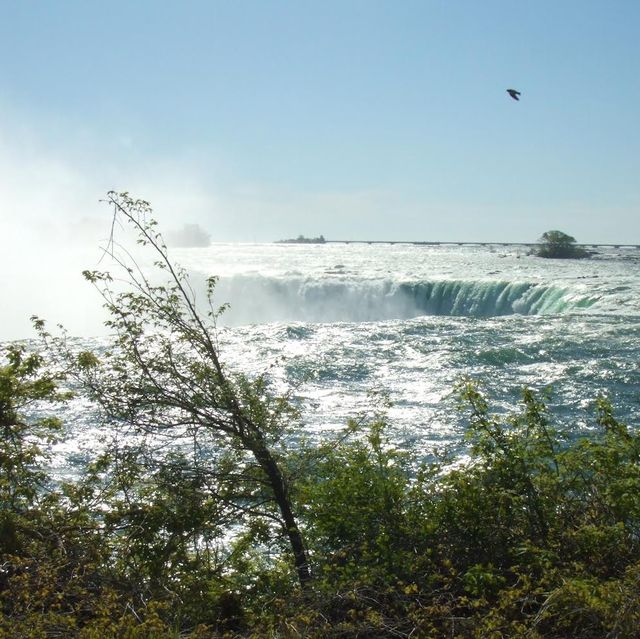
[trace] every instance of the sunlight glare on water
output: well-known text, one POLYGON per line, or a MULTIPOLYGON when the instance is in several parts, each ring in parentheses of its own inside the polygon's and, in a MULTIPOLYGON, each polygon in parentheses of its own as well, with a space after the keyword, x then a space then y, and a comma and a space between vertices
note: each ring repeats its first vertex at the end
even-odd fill
MULTIPOLYGON (((392 441, 427 454, 436 447, 460 444, 466 423, 458 408, 456 385, 468 377, 480 382, 498 411, 512 408, 524 385, 549 394, 549 400, 563 427, 577 430, 593 424, 593 402, 600 393, 610 396, 620 418, 635 424, 640 416, 640 263, 634 249, 602 252, 587 260, 545 260, 527 255, 523 247, 444 247, 401 245, 340 245, 222 244, 205 248, 177 250, 171 255, 189 271, 196 285, 210 275, 220 275, 215 301, 230 302, 232 308, 221 317, 219 332, 222 359, 232 368, 253 375, 265 373, 276 393, 290 391, 303 416, 299 434, 318 441, 344 428, 348 419, 372 411, 371 392, 384 392, 393 403, 388 413, 392 441)), ((84 426, 85 448, 90 449, 92 413, 88 413, 84 426)), ((77 405, 69 410, 75 419, 81 411, 77 405)))

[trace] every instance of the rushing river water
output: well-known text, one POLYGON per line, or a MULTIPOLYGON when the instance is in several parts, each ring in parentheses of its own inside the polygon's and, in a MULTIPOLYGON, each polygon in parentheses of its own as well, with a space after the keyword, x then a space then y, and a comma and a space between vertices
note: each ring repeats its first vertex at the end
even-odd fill
MULTIPOLYGON (((339 244, 308 245, 260 244, 217 244, 206 248, 174 250, 171 255, 198 280, 210 275, 219 275, 216 300, 231 303, 218 328, 223 361, 237 369, 253 374, 267 371, 277 390, 291 388, 302 412, 302 432, 313 440, 343 427, 348 419, 371 406, 370 391, 385 391, 393 403, 389 413, 390 435, 396 443, 427 453, 434 447, 460 442, 465 424, 457 409, 456 383, 467 376, 480 381, 497 411, 513 405, 523 386, 549 390, 550 402, 562 425, 577 431, 592 425, 593 401, 600 393, 610 397, 620 419, 636 425, 640 414, 640 249, 602 249, 586 260, 546 260, 529 256, 523 247, 496 247, 339 244)), ((90 453, 94 435, 93 413, 80 397, 69 408, 66 420, 75 424, 72 435, 60 449, 62 466, 90 453)))

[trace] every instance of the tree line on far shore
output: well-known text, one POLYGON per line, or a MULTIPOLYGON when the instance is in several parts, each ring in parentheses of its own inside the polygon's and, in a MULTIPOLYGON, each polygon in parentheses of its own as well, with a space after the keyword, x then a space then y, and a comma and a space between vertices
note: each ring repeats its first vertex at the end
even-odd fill
MULTIPOLYGON (((591 253, 587 250, 581 247, 577 246, 575 238, 559 230, 551 230, 544 233, 538 240, 538 246, 531 251, 531 255, 545 258, 568 259, 578 259, 590 257, 591 253)), ((316 237, 308 238, 300 234, 297 238, 280 240, 276 243, 295 244, 325 244, 326 240, 323 235, 316 237)))

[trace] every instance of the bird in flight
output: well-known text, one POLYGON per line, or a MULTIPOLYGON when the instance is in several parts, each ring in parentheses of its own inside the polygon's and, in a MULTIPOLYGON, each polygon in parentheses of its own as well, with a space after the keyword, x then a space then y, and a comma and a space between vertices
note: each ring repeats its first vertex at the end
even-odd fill
POLYGON ((510 96, 513 100, 519 101, 519 97, 522 93, 514 89, 507 89, 506 91, 510 96))

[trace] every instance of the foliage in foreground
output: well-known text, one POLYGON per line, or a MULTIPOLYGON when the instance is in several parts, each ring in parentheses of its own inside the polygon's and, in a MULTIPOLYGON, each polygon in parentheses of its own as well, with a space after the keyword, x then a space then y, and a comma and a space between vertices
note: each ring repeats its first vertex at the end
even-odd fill
POLYGON ((308 471, 292 478, 292 496, 299 514, 313 568, 312 586, 301 591, 286 547, 269 544, 270 531, 260 520, 224 548, 210 543, 216 516, 216 494, 177 457, 150 473, 141 459, 114 458, 112 450, 88 469, 83 481, 55 485, 45 471, 47 446, 61 431, 56 419, 27 420, 24 414, 33 402, 62 399, 41 358, 11 346, 0 370, 0 555, 0 637, 128 638, 132 639, 250 637, 595 638, 636 636, 640 615, 640 436, 616 420, 607 401, 596 400, 596 427, 591 435, 572 440, 554 429, 552 416, 537 397, 525 390, 521 407, 510 416, 492 416, 482 395, 470 384, 460 390, 469 420, 469 458, 462 463, 417 464, 408 453, 395 450, 385 438, 385 421, 378 415, 362 427, 351 426, 351 436, 322 450, 298 450, 286 460, 290 467, 308 471))

